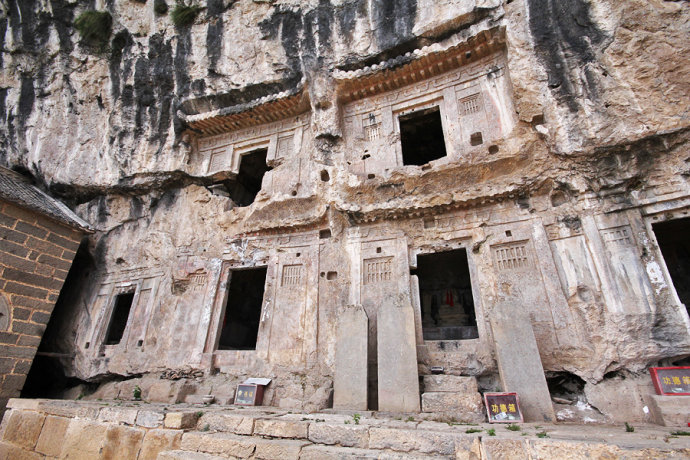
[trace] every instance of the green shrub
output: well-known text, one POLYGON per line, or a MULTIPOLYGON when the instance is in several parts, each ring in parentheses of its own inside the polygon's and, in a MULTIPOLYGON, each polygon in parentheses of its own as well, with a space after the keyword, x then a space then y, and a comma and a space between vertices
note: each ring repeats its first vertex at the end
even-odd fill
POLYGON ((185 27, 191 25, 195 20, 198 14, 202 8, 196 5, 189 6, 179 3, 175 7, 170 14, 173 24, 177 27, 185 27))
POLYGON ((154 3, 154 12, 159 15, 166 15, 169 9, 168 5, 165 0, 155 0, 154 3))
POLYGON ((486 431, 489 436, 496 436, 495 429, 493 428, 489 429, 486 430, 486 431))
POLYGON ((468 434, 482 432, 483 430, 481 429, 473 428, 469 428, 464 432, 468 434))
POLYGON ((520 431, 521 429, 519 425, 515 424, 510 424, 506 426, 506 430, 507 429, 511 431, 520 431))
POLYGON ((628 432, 634 432, 635 430, 635 428, 627 422, 625 422, 625 431, 628 432))
POLYGON ((108 11, 100 11, 90 10, 84 12, 78 16, 74 23, 75 28, 77 29, 85 43, 95 46, 103 48, 108 43, 112 28, 112 17, 108 11))

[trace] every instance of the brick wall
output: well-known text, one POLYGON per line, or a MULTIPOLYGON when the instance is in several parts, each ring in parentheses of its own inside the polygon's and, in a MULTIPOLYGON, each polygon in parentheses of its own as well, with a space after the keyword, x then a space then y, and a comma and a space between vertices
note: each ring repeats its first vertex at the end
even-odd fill
POLYGON ((73 260, 82 237, 81 232, 37 213, 0 200, 0 296, 4 297, 9 309, 9 318, 5 318, 0 324, 8 324, 0 333, 0 412, 5 408, 7 399, 19 396, 38 346, 73 260))

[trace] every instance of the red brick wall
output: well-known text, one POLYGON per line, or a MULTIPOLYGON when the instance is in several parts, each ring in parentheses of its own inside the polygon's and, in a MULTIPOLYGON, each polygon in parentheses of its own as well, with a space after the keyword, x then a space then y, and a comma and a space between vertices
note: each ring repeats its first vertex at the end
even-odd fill
POLYGON ((0 200, 0 295, 5 296, 10 312, 8 328, 0 331, 0 413, 4 408, 8 398, 18 397, 47 324, 82 237, 82 233, 39 214, 0 200))

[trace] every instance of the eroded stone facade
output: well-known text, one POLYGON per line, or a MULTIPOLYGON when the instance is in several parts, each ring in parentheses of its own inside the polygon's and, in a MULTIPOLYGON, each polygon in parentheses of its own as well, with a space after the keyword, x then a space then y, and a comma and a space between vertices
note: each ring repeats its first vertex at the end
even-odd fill
MULTIPOLYGON (((66 92, 51 72, 50 82, 30 80, 10 67, 20 59, 4 53, 6 162, 26 165, 73 204, 78 213, 99 229, 90 240, 91 266, 75 290, 70 322, 51 345, 75 355, 62 363, 66 374, 88 381, 135 376, 148 396, 162 371, 190 368, 204 372, 169 391, 171 401, 208 392, 226 395, 247 376, 271 377, 265 404, 312 409, 330 407, 338 360, 338 324, 342 308, 362 308, 366 314, 366 367, 369 409, 420 410, 418 378, 441 366, 446 374, 477 378, 482 392, 520 384, 506 379, 505 366, 527 366, 550 383, 552 396, 565 391, 577 406, 555 406, 560 419, 625 420, 645 420, 645 398, 653 392, 646 368, 652 364, 680 362, 690 354, 690 323, 682 289, 687 243, 668 235, 688 230, 688 66, 683 60, 689 15, 679 2, 574 2, 568 7, 556 1, 405 1, 394 10, 385 1, 255 2, 244 0, 202 13, 193 26, 177 29, 146 4, 105 5, 117 19, 109 58, 88 53, 73 34, 57 44, 59 60, 78 55, 82 68, 60 61, 81 86, 70 92, 82 111, 64 108, 55 96, 28 105, 29 86, 66 92), (522 343, 497 343, 496 337, 532 337, 540 356, 529 356, 530 364, 498 358, 522 343), (80 128, 77 135, 35 120, 51 106, 66 111, 80 128), (534 332, 506 334, 514 314, 534 332), (389 399, 393 384, 403 382, 399 399, 389 399), (47 153, 48 145, 60 145, 63 158, 47 153), (113 329, 118 310, 126 322, 113 329), (677 230, 664 230, 664 222, 676 222, 677 230)), ((131 381, 104 384, 92 397, 129 396, 131 381)), ((18 48, 20 27, 10 21, 7 46, 18 48)))

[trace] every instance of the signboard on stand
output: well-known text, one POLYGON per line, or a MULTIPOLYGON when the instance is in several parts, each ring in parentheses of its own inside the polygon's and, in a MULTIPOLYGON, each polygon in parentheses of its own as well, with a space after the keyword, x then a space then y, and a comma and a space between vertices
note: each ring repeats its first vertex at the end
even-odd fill
POLYGON ((690 395, 690 366, 682 366, 680 367, 653 367, 649 369, 656 392, 660 395, 690 395))
POLYGON ((504 423, 523 422, 523 417, 519 405, 519 399, 517 393, 505 392, 507 393, 484 393, 485 404, 487 411, 488 419, 490 423, 504 423))

